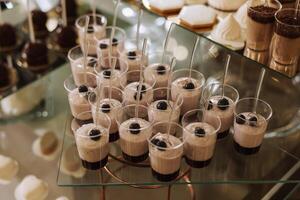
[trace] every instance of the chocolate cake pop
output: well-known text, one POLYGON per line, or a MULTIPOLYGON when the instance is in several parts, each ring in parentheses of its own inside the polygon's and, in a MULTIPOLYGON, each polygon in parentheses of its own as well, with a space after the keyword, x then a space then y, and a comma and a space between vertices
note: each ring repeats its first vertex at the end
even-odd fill
POLYGON ((16 31, 14 27, 7 23, 2 23, 4 24, 0 24, 0 48, 7 48, 15 46, 17 42, 17 38, 16 31))
POLYGON ((68 49, 73 47, 77 45, 77 41, 76 43, 77 38, 77 34, 75 30, 72 26, 66 26, 64 27, 60 26, 56 31, 56 36, 55 41, 59 46, 59 47, 63 48, 67 48, 68 49))
POLYGON ((35 33, 36 32, 42 32, 47 31, 46 23, 47 23, 48 18, 47 14, 39 10, 33 10, 32 13, 32 19, 35 33))
MULTIPOLYGON (((68 21, 67 19, 69 25, 73 25, 77 17, 77 10, 78 6, 76 2, 76 0, 66 0, 66 9, 67 17, 68 21)), ((57 8, 57 11, 60 16, 62 11, 62 7, 60 4, 57 8)))
POLYGON ((28 42, 25 46, 22 53, 22 58, 27 64, 29 68, 32 67, 40 67, 48 64, 48 50, 46 45, 42 43, 36 42, 28 42))

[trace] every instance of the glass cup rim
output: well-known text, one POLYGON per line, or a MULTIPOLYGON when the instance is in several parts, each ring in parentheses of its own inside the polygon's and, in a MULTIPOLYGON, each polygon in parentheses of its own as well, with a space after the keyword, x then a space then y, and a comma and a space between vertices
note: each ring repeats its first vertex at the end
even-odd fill
MULTIPOLYGON (((254 0, 249 0, 247 3, 246 1, 247 5, 247 9, 251 10, 253 12, 258 13, 262 13, 260 11, 254 10, 255 9, 251 8, 251 4, 253 1, 254 0)), ((276 13, 277 11, 282 9, 282 4, 277 0, 272 0, 274 1, 273 5, 276 1, 276 5, 279 7, 271 7, 277 9, 276 13)))
MULTIPOLYGON (((205 95, 205 92, 210 89, 210 87, 214 86, 213 85, 221 86, 224 84, 219 82, 213 82, 215 83, 211 83, 205 86, 203 90, 202 97, 205 103, 205 106, 209 100, 210 99, 208 98, 212 96, 206 97, 205 95)), ((233 99, 231 99, 233 102, 235 105, 239 100, 239 93, 237 89, 230 85, 225 83, 224 85, 225 86, 223 87, 230 88, 230 90, 234 91, 237 96, 235 100, 233 101, 233 99)), ((219 107, 228 107, 226 106, 222 106, 222 105, 219 107)), ((228 96, 227 98, 229 98, 228 96)))
MULTIPOLYGON (((153 89, 156 83, 156 80, 154 75, 152 73, 151 75, 154 81, 153 82, 151 85, 149 83, 146 83, 144 78, 144 80, 142 84, 142 85, 145 84, 147 84, 151 86, 149 87, 151 88, 149 88, 144 91, 150 91, 148 90, 153 89)), ((140 73, 141 70, 131 70, 133 71, 128 71, 123 73, 122 76, 127 75, 131 73, 135 73, 133 72, 138 73, 136 72, 140 73)), ((125 87, 122 82, 121 80, 120 84, 123 89, 125 89, 129 84, 137 82, 135 83, 140 83, 136 81, 134 82, 132 82, 128 84, 126 83, 125 87)))
MULTIPOLYGON (((183 124, 183 121, 190 113, 195 112, 202 112, 203 116, 204 114, 206 111, 206 110, 202 108, 203 109, 194 109, 187 112, 183 115, 181 122, 181 124, 183 124)), ((207 122, 201 121, 202 122, 206 123, 215 128, 215 131, 211 134, 216 134, 218 133, 220 129, 222 124, 221 121, 220 117, 219 116, 215 116, 218 122, 217 128, 216 128, 211 124, 207 122)), ((188 126, 184 126, 182 125, 183 129, 188 132, 191 133, 192 133, 191 131, 187 130, 187 128, 186 127, 188 126)))
MULTIPOLYGON (((165 101, 169 102, 170 101, 174 103, 176 103, 171 99, 171 95, 170 94, 170 98, 169 100, 167 99, 162 99, 153 101, 149 103, 147 103, 149 107, 152 103, 153 103, 157 101, 165 101)), ((182 94, 179 94, 179 98, 181 99, 179 104, 176 105, 178 106, 174 108, 177 109, 181 107, 183 103, 183 99, 182 94)), ((168 91, 168 87, 159 87, 154 89, 153 88, 153 92, 155 95, 155 91, 160 90, 166 89, 164 90, 168 91)), ((162 110, 159 111, 163 112, 167 112, 168 111, 162 110)), ((157 108, 154 109, 158 110, 157 108)))
MULTIPOLYGON (((199 87, 192 89, 186 89, 189 91, 193 91, 203 87, 205 83, 205 78, 204 76, 200 71, 192 69, 191 71, 196 73, 196 74, 200 75, 201 79, 200 78, 200 83, 201 83, 199 87)), ((187 76, 181 76, 177 78, 174 80, 173 81, 173 76, 176 72, 177 73, 184 71, 189 71, 189 69, 180 69, 173 71, 171 75, 172 82, 178 79, 178 78, 185 77, 187 76)), ((177 87, 176 84, 175 87, 177 87)), ((199 80, 198 78, 197 80, 199 80)))
MULTIPOLYGON (((275 14, 276 23, 286 26, 294 28, 300 28, 300 24, 298 25, 293 25, 282 22, 279 18, 278 20, 278 15, 280 12, 287 11, 291 11, 295 12, 296 10, 298 10, 297 12, 299 12, 300 14, 300 7, 299 9, 293 8, 284 8, 277 10, 275 14)), ((300 19, 300 16, 299 17, 300 19)))
MULTIPOLYGON (((116 42, 112 42, 113 46, 114 44, 118 44, 121 42, 119 41, 124 42, 126 39, 126 33, 124 29, 120 27, 116 26, 107 26, 105 27, 105 31, 106 33, 108 29, 109 30, 115 29, 115 31, 117 31, 121 33, 122 37, 121 39, 116 42)), ((101 38, 97 38, 95 34, 94 39, 96 40, 97 44, 97 48, 99 48, 99 44, 100 44, 102 40, 106 39, 110 39, 110 37, 107 37, 107 34, 106 36, 101 38)))
POLYGON ((74 61, 77 59, 73 59, 71 55, 73 52, 74 51, 78 49, 80 49, 80 50, 83 56, 83 52, 80 45, 77 45, 73 47, 68 51, 68 55, 67 56, 70 61, 74 61))
MULTIPOLYGON (((239 99, 237 103, 236 104, 234 111, 234 116, 237 117, 239 116, 237 115, 241 114, 236 112, 236 105, 237 107, 238 103, 248 101, 253 101, 257 100, 259 102, 263 104, 268 108, 270 112, 267 118, 264 117, 267 122, 269 121, 273 114, 273 110, 269 103, 268 103, 265 101, 264 100, 252 97, 247 97, 245 98, 239 99)), ((244 120, 243 119, 239 117, 239 119, 240 119, 244 120)))
MULTIPOLYGON (((111 70, 111 68, 108 68, 100 71, 96 69, 100 64, 101 66, 101 59, 110 58, 116 59, 117 61, 117 62, 121 60, 122 60, 124 59, 114 56, 107 55, 105 56, 101 56, 100 61, 98 58, 96 65, 94 67, 94 72, 99 76, 101 73, 102 72, 106 70, 110 70, 109 69, 111 70)), ((118 69, 114 69, 115 72, 115 70, 120 71, 120 77, 123 76, 124 73, 128 72, 128 63, 125 62, 126 68, 124 71, 118 69)), ((103 77, 107 77, 109 76, 105 76, 103 77)))
MULTIPOLYGON (((94 122, 91 122, 97 127, 99 126, 106 131, 105 135, 106 134, 108 135, 111 124, 111 120, 107 114, 103 113, 106 116, 104 117, 108 120, 108 124, 109 123, 107 128, 102 126, 103 125, 98 125, 94 122)), ((77 132, 76 130, 75 135, 82 138, 94 138, 100 136, 101 136, 102 133, 92 136, 84 135, 79 135, 77 132)), ((89 112, 92 116, 92 111, 86 111, 79 113, 76 117, 82 114, 82 115, 84 114, 88 114, 89 112)), ((84 125, 86 124, 84 124, 79 127, 82 127, 84 125)))
MULTIPOLYGON (((121 127, 121 126, 124 121, 123 120, 121 123, 119 119, 120 119, 120 115, 122 115, 126 112, 124 112, 125 108, 134 107, 135 110, 136 106, 140 108, 141 106, 142 108, 147 110, 148 108, 145 106, 141 104, 137 105, 138 104, 128 104, 130 105, 122 106, 121 108, 121 112, 118 113, 116 119, 116 121, 119 127, 121 127)), ((142 128, 136 129, 130 129, 128 128, 129 131, 133 130, 131 131, 144 130, 150 128, 153 126, 153 123, 148 120, 146 120, 142 118, 139 118, 144 120, 150 123, 149 124, 149 125, 142 128)), ((127 121, 127 120, 136 118, 138 117, 132 117, 126 120, 125 121, 127 121)))
MULTIPOLYGON (((91 97, 92 94, 94 93, 96 96, 97 99, 97 95, 95 91, 98 89, 96 88, 95 87, 90 95, 89 93, 88 100, 89 104, 94 108, 96 107, 96 102, 92 102, 91 97)), ((113 87, 108 86, 104 86, 103 89, 106 88, 111 88, 115 90, 118 90, 123 96, 123 92, 122 90, 118 88, 113 86, 113 87)), ((101 107, 101 110, 111 110, 111 108, 107 108, 103 109, 101 107)), ((112 99, 119 101, 117 99, 113 98, 112 99)), ((122 103, 122 102, 120 102, 121 104, 121 108, 123 104, 122 103)))
MULTIPOLYGON (((71 89, 66 85, 68 85, 67 82, 68 81, 72 80, 74 83, 74 87, 75 85, 74 89, 80 87, 76 85, 74 80, 74 76, 72 74, 68 76, 64 81, 64 87, 66 91, 70 93, 73 89, 71 89)), ((78 72, 78 74, 84 74, 91 75, 95 77, 96 77, 96 75, 90 72, 78 72)), ((88 88, 92 88, 92 87, 88 85, 84 85, 88 87, 88 88)))
MULTIPOLYGON (((177 137, 181 141, 178 145, 171 147, 159 147, 159 149, 168 150, 174 150, 179 148, 183 146, 184 142, 183 136, 179 136, 181 137, 177 137)), ((159 121, 161 122, 157 122, 152 125, 152 127, 157 126, 155 125, 166 123, 171 124, 171 126, 174 125, 183 129, 183 126, 180 124, 176 122, 168 121, 159 121)), ((152 140, 158 133, 155 134, 151 136, 151 137, 146 140, 148 140, 148 144, 152 146, 157 147, 157 145, 156 145, 151 142, 152 140)), ((160 133, 163 134, 168 134, 166 133, 160 133)), ((177 136, 173 136, 175 137, 177 136)))
MULTIPOLYGON (((79 26, 79 21, 84 19, 86 16, 90 17, 94 17, 94 14, 90 13, 88 14, 86 14, 81 16, 76 19, 75 24, 76 28, 80 29, 84 27, 80 25, 79 26)), ((97 14, 95 15, 97 19, 98 18, 104 19, 104 21, 102 25, 100 25, 106 27, 107 23, 107 18, 105 16, 100 14, 97 14)))

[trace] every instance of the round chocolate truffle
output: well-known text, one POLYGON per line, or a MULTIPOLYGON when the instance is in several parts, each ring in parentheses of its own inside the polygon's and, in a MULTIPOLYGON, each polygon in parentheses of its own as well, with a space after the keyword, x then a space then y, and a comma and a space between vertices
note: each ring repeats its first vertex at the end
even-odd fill
POLYGON ((8 67, 3 63, 0 63, 0 88, 8 86, 10 82, 9 71, 8 67))
POLYGON ((76 41, 77 39, 77 34, 75 30, 72 26, 68 26, 64 27, 59 27, 56 31, 57 34, 56 39, 57 44, 62 48, 71 48, 77 45, 76 41))
POLYGON ((32 13, 32 20, 34 28, 35 33, 36 32, 40 32, 47 31, 46 23, 47 23, 48 18, 47 14, 39 10, 33 10, 32 13))
POLYGON ((17 42, 17 37, 15 28, 9 24, 5 23, 0 25, 0 48, 5 48, 15 46, 17 42))
POLYGON ((36 42, 34 43, 30 42, 25 45, 25 46, 22 53, 22 58, 26 61, 28 66, 31 67, 40 66, 48 64, 48 49, 46 45, 42 43, 36 42))

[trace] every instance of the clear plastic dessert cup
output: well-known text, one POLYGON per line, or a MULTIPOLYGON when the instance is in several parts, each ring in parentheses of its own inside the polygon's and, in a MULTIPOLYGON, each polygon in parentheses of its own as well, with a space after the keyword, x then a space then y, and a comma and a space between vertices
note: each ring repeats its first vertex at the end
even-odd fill
POLYGON ((184 128, 183 136, 184 140, 184 146, 185 160, 191 167, 200 168, 207 166, 211 161, 213 156, 216 143, 217 139, 217 133, 221 126, 221 122, 220 117, 216 116, 210 119, 209 123, 205 117, 206 110, 202 109, 195 109, 197 110, 192 110, 188 112, 183 116, 182 120, 182 124, 184 128))

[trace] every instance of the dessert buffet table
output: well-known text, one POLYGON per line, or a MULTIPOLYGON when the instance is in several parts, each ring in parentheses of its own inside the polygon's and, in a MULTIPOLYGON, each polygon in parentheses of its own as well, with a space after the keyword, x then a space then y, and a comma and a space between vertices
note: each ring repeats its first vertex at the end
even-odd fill
MULTIPOLYGON (((4 95, 1 101, 0 153, 14 158, 19 164, 19 172, 10 185, 0 186, 1 197, 8 200, 13 199, 15 188, 26 175, 33 174, 48 184, 49 190, 48 199, 54 199, 60 196, 65 196, 71 199, 83 199, 88 195, 89 199, 119 199, 121 195, 123 199, 187 199, 247 199, 276 198, 279 192, 284 195, 291 195, 292 188, 284 188, 288 184, 300 184, 300 147, 298 143, 300 135, 300 80, 299 76, 289 78, 216 43, 209 39, 185 28, 163 17, 144 11, 140 28, 141 38, 148 37, 149 52, 164 51, 176 57, 175 69, 181 69, 188 68, 193 60, 194 69, 203 73, 207 84, 214 82, 223 82, 224 64, 229 54, 231 58, 225 82, 238 90, 241 98, 255 95, 262 70, 265 74, 261 88, 260 98, 265 100, 272 106, 273 114, 263 144, 257 154, 251 155, 243 155, 234 150, 232 135, 222 140, 218 140, 213 158, 207 167, 199 168, 192 168, 182 159, 179 174, 173 181, 159 181, 152 174, 149 159, 139 163, 129 162, 123 158, 119 142, 111 143, 107 164, 104 168, 96 170, 88 170, 83 167, 77 151, 73 129, 74 121, 69 108, 67 93, 63 87, 64 81, 71 73, 71 67, 65 57, 61 55, 61 61, 55 64, 53 70, 36 77, 22 86, 16 88, 4 95), (33 145, 48 132, 52 132, 57 138, 57 154, 51 159, 40 154, 33 145), (12 99, 23 98, 27 92, 31 88, 32 100, 39 97, 36 108, 28 113, 17 117, 7 116, 17 105, 12 99), (196 55, 192 60, 192 53, 196 55), (36 90, 42 86, 43 90, 36 90)), ((119 6, 117 25, 124 29, 128 38, 135 38, 138 9, 135 4, 123 2, 119 6)), ((108 24, 112 23, 113 6, 110 0, 104 0, 96 5, 97 10, 108 18, 108 24)), ((49 133, 49 142, 52 138, 53 134, 49 133)))

